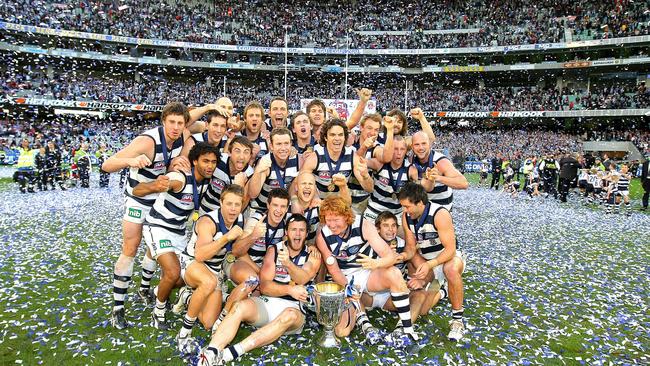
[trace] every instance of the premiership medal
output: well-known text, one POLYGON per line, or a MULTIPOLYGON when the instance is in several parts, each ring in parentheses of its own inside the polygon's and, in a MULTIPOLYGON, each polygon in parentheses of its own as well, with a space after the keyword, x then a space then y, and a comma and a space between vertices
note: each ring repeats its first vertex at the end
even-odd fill
POLYGON ((307 152, 313 152, 313 147, 311 146, 307 146, 304 151, 307 152))
POLYGON ((404 166, 400 167, 397 172, 398 172, 397 178, 394 177, 395 170, 393 170, 391 166, 388 166, 389 182, 390 185, 393 191, 391 198, 396 201, 398 198, 398 194, 397 194, 401 187, 400 184, 402 181, 402 176, 404 175, 405 171, 406 170, 404 166))
MULTIPOLYGON (((332 162, 328 153, 327 148, 325 148, 324 153, 327 164, 329 169, 329 173, 331 177, 332 177, 340 171, 340 167, 344 159, 345 155, 345 150, 342 154, 337 162, 335 167, 332 166, 332 162)), ((329 192, 334 192, 337 186, 333 183, 333 179, 327 188, 329 192)))
POLYGON ((390 243, 388 243, 391 248, 396 248, 397 244, 397 239, 393 239, 388 242, 390 243))
POLYGON ((197 188, 196 179, 194 173, 194 168, 192 168, 191 173, 191 180, 193 188, 192 192, 194 208, 194 212, 192 216, 194 223, 199 219, 199 215, 198 211, 200 207, 200 203, 202 199, 203 193, 204 193, 205 179, 201 182, 200 195, 197 188))
POLYGON ((232 252, 228 252, 225 257, 226 262, 231 264, 235 262, 236 258, 232 252))

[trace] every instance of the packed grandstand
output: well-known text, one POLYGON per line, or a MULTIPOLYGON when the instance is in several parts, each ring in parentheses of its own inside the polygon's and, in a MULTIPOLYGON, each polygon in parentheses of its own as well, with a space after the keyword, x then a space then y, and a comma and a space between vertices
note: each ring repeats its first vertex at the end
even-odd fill
POLYGON ((40 132, 73 150, 81 139, 89 139, 94 146, 104 141, 117 148, 151 123, 155 113, 166 103, 179 100, 194 107, 211 103, 221 96, 229 96, 239 113, 250 100, 260 101, 265 107, 274 96, 286 96, 291 111, 305 109, 301 101, 315 98, 330 100, 354 99, 354 90, 363 87, 372 89, 377 110, 422 108, 441 135, 437 144, 459 158, 486 159, 494 152, 493 146, 481 142, 499 139, 522 141, 515 136, 525 130, 531 142, 550 139, 546 148, 524 143, 517 149, 522 156, 580 149, 580 141, 628 135, 642 151, 647 146, 649 102, 647 49, 650 12, 642 2, 577 2, 562 4, 552 1, 427 2, 346 3, 330 2, 267 2, 234 4, 230 2, 175 1, 153 2, 61 1, 55 3, 44 1, 27 6, 21 0, 0 3, 1 99, 5 107, 0 128, 3 148, 8 149, 26 135, 33 141, 40 132), (56 107, 103 111, 102 117, 81 114, 52 116, 56 107), (116 123, 127 128, 115 130, 116 123))

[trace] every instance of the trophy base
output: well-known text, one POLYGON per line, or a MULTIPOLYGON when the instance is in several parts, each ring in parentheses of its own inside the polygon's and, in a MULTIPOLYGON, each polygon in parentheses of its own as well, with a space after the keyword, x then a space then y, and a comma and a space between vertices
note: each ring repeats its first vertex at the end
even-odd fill
POLYGON ((341 342, 335 335, 333 331, 329 331, 331 332, 326 331, 319 341, 319 346, 323 347, 324 348, 336 348, 340 347, 341 343, 341 342))

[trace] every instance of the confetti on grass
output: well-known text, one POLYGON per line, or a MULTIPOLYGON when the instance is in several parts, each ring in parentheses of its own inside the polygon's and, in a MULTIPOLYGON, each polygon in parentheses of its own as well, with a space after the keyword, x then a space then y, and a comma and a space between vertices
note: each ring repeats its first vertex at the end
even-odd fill
MULTIPOLYGON (((543 199, 531 201, 500 196, 494 191, 473 188, 465 192, 456 192, 453 216, 461 248, 469 257, 465 275, 465 312, 469 333, 458 345, 446 340, 451 308, 445 300, 415 324, 423 347, 417 355, 410 356, 384 345, 370 348, 356 332, 337 350, 320 350, 316 343, 322 333, 312 318, 308 319, 302 335, 283 337, 276 343, 244 355, 241 364, 310 365, 388 364, 402 365, 517 364, 529 365, 556 364, 641 364, 650 362, 650 322, 648 296, 650 290, 650 216, 637 213, 628 218, 622 215, 603 216, 602 211, 543 199)), ((150 310, 134 300, 135 287, 140 278, 139 265, 143 247, 139 253, 127 303, 127 317, 133 327, 125 331, 115 331, 109 324, 113 266, 121 247, 121 192, 115 185, 108 190, 78 189, 22 195, 14 190, 2 192, 0 204, 0 232, 4 252, 0 259, 0 280, 6 285, 0 289, 0 364, 91 364, 124 365, 161 363, 183 365, 183 361, 174 350, 176 331, 161 332, 149 327, 150 310)), ((372 309, 369 314, 372 323, 388 331, 396 324, 396 316, 372 309)), ((193 333, 204 346, 207 342, 208 332, 196 326, 193 333)), ((251 327, 243 327, 235 341, 240 340, 251 332, 251 327)), ((170 314, 175 330, 180 328, 180 319, 170 314)))

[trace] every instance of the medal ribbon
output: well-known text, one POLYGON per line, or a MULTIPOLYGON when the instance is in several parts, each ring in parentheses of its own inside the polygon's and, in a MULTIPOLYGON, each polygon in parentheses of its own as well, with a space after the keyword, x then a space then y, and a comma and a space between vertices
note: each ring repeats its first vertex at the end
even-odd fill
POLYGON ((388 170, 390 178, 390 182, 389 183, 393 190, 393 194, 397 194, 399 189, 401 185, 400 183, 405 170, 404 166, 400 167, 397 171, 399 172, 397 179, 394 179, 394 174, 395 172, 389 162, 388 166, 388 170))
POLYGON ((196 180, 194 174, 194 166, 191 171, 192 173, 192 177, 191 177, 193 189, 193 195, 194 211, 199 210, 200 204, 203 194, 205 183, 205 178, 201 184, 201 191, 200 196, 198 190, 197 192, 197 187, 196 180))
POLYGON ((427 166, 424 166, 420 163, 419 158, 415 157, 414 159, 414 163, 418 172, 418 176, 420 177, 423 172, 426 171, 427 168, 432 167, 433 163, 433 151, 429 151, 429 158, 427 166))
MULTIPOLYGON (((218 217, 219 225, 218 230, 223 234, 221 235, 225 235, 227 234, 229 230, 225 225, 223 217, 221 211, 221 209, 219 209, 218 217)), ((226 248, 226 252, 230 252, 232 249, 232 242, 228 242, 225 247, 226 248)), ((234 226, 238 223, 235 221, 232 226, 234 226)))
POLYGON ((265 235, 265 242, 266 246, 271 244, 271 240, 274 239, 277 232, 283 225, 284 224, 284 220, 273 230, 272 231, 268 228, 270 228, 268 221, 268 216, 266 219, 267 229, 265 235), (272 233, 272 235, 268 235, 272 233))
POLYGON ((415 225, 415 229, 416 241, 419 235, 419 229, 423 226, 430 208, 430 201, 426 206, 421 216, 418 221, 415 225))
MULTIPOLYGON (((338 244, 335 250, 336 251, 333 251, 334 256, 338 258, 340 251, 344 241, 345 240, 338 235, 336 235, 335 238, 337 240, 338 244)), ((348 237, 351 230, 351 228, 349 225, 348 228, 345 233, 344 235, 346 238, 348 237)))
POLYGON ((324 151, 324 153, 326 160, 330 173, 330 177, 338 173, 341 165, 344 159, 344 157, 345 151, 342 151, 341 155, 336 163, 336 167, 334 169, 332 166, 332 162, 327 149, 325 146, 324 151))
POLYGON ((281 172, 277 163, 272 153, 271 152, 270 157, 272 164, 272 168, 275 173, 276 177, 276 179, 279 183, 281 188, 285 188, 285 181, 284 176, 281 172))
POLYGON ((162 148, 163 160, 165 164, 166 167, 168 167, 170 162, 169 160, 168 152, 165 135, 163 127, 160 127, 160 136, 162 148))

